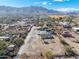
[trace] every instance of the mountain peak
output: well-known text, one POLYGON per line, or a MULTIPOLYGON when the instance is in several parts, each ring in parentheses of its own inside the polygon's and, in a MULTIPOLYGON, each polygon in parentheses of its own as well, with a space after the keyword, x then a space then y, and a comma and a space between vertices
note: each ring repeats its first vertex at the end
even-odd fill
POLYGON ((32 14, 44 14, 47 15, 47 14, 66 14, 66 13, 73 13, 74 14, 74 13, 76 14, 76 13, 79 13, 78 11, 74 11, 72 12, 70 10, 67 9, 67 10, 66 9, 61 9, 60 11, 59 9, 53 9, 51 10, 41 6, 29 6, 29 7, 21 7, 21 8, 16 8, 16 7, 9 7, 9 6, 0 6, 0 15, 22 15, 23 13, 24 15, 32 15, 32 14), (67 11, 68 10, 68 11, 67 11))

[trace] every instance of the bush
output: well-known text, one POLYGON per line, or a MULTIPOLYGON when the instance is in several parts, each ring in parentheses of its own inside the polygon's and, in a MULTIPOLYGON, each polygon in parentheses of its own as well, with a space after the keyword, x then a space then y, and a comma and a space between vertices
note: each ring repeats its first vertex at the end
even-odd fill
POLYGON ((24 42, 24 40, 22 39, 17 39, 13 41, 13 44, 17 45, 19 48, 24 42))
POLYGON ((0 40, 0 56, 4 56, 5 54, 5 50, 7 47, 7 42, 3 41, 0 40))
POLYGON ((70 45, 63 40, 59 41, 64 45, 68 45, 66 46, 70 45))
POLYGON ((72 49, 68 46, 67 48, 66 46, 66 53, 65 54, 67 57, 74 56, 76 55, 72 49))
POLYGON ((0 40, 0 50, 3 49, 5 49, 7 46, 7 42, 0 40))
POLYGON ((44 58, 45 59, 53 59, 53 55, 52 51, 44 51, 43 50, 42 55, 44 58))
POLYGON ((47 59, 53 59, 53 56, 51 51, 47 51, 49 52, 46 52, 46 55, 47 59))

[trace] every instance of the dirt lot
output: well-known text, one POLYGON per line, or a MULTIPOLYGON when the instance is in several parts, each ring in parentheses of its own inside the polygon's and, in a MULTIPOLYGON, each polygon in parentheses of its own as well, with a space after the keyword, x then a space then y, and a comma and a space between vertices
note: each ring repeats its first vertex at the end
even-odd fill
MULTIPOLYGON (((78 59, 79 58, 78 54, 79 56, 79 41, 78 43, 79 39, 79 34, 74 33, 76 32, 70 31, 74 37, 75 38, 65 38, 61 35, 60 34, 54 35, 54 39, 49 39, 48 42, 49 40, 49 44, 45 44, 43 40, 42 38, 41 40, 41 38, 38 34, 40 31, 37 30, 38 27, 33 27, 29 34, 28 35, 23 46, 23 48, 22 46, 19 52, 21 58, 22 55, 22 58, 24 53, 25 54, 28 56, 28 59, 34 59, 32 58, 37 59, 46 59, 47 58, 48 59, 48 57, 53 56, 54 59, 60 59, 58 58, 63 59, 78 59), (72 53, 65 50, 68 50, 69 48, 69 51, 72 51, 77 55, 74 57, 75 56, 65 57, 67 51, 68 54, 72 53), (66 44, 62 44, 61 41, 63 40, 66 44)), ((24 58, 25 59, 27 57, 24 58)))

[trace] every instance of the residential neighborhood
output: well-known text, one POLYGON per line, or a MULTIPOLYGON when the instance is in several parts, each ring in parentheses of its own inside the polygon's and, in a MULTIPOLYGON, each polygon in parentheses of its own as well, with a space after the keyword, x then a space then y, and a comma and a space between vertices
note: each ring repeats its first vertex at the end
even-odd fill
POLYGON ((77 0, 0 0, 0 59, 79 59, 79 1, 77 0))
POLYGON ((59 17, 59 21, 58 18, 51 17, 51 19, 48 15, 48 18, 33 18, 31 19, 27 18, 20 21, 14 22, 16 23, 8 24, 1 24, 0 35, 0 41, 5 42, 0 44, 2 45, 4 45, 2 44, 7 45, 3 47, 5 52, 0 53, 0 55, 5 56, 4 58, 11 59, 9 58, 16 59, 24 59, 22 58, 26 59, 26 56, 29 59, 46 59, 44 58, 51 59, 49 58, 58 59, 56 58, 63 59, 69 58, 72 59, 78 59, 79 57, 79 41, 78 43, 79 39, 78 41, 79 37, 78 30, 79 30, 79 26, 78 24, 76 25, 73 20, 74 20, 74 19, 71 21, 67 20, 69 19, 67 18, 72 16, 66 16, 65 19, 63 17, 59 17))

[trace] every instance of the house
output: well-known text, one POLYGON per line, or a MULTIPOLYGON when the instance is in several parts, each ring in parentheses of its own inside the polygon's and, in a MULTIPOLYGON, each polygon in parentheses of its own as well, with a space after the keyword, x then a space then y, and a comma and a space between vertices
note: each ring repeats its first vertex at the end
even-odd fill
POLYGON ((5 36, 0 36, 0 40, 6 40, 6 41, 10 40, 10 38, 5 36))
POLYGON ((27 25, 33 25, 37 23, 37 19, 33 18, 29 19, 26 19, 22 21, 26 22, 27 25))
POLYGON ((68 22, 60 22, 58 23, 64 27, 65 28, 69 28, 67 29, 72 28, 71 24, 68 22))
POLYGON ((9 45, 8 48, 14 48, 16 46, 14 45, 9 45))
POLYGON ((79 32, 79 27, 73 27, 73 29, 72 27, 73 31, 77 32, 78 34, 79 32))
POLYGON ((1 41, 2 40, 9 41, 13 40, 15 36, 9 33, 5 33, 4 35, 0 36, 1 41))
POLYGON ((48 28, 40 28, 42 29, 38 29, 40 30, 38 35, 40 35, 42 39, 54 39, 53 34, 52 36, 52 32, 49 32, 51 31, 46 29, 48 28))
POLYGON ((68 25, 70 23, 68 22, 59 22, 60 25, 68 25))
POLYGON ((6 55, 12 57, 16 56, 17 52, 16 50, 16 46, 14 45, 9 45, 6 50, 6 55))

